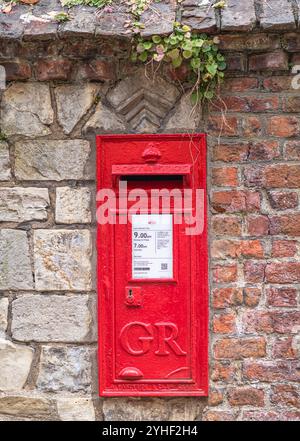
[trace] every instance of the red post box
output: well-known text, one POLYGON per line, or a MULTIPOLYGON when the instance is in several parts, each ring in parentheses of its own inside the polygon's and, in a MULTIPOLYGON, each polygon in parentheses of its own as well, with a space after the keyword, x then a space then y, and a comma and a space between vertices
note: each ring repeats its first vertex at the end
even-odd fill
POLYGON ((208 352, 207 348, 208 316, 206 190, 206 140, 203 134, 172 134, 168 135, 106 135, 97 137, 97 158, 98 282, 99 304, 99 377, 101 396, 206 396, 208 391, 208 352))

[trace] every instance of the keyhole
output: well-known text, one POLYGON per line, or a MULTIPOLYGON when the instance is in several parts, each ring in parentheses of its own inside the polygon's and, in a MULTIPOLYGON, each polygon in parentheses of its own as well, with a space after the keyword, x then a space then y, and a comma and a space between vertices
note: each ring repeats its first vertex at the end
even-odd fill
POLYGON ((132 289, 129 289, 128 296, 131 300, 132 296, 133 298, 132 289))

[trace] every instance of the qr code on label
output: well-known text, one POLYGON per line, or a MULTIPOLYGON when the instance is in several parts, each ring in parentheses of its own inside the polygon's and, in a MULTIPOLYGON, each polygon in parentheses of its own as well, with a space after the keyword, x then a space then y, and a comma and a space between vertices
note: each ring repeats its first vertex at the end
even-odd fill
POLYGON ((167 270, 168 268, 168 264, 166 263, 161 263, 161 270, 167 270))

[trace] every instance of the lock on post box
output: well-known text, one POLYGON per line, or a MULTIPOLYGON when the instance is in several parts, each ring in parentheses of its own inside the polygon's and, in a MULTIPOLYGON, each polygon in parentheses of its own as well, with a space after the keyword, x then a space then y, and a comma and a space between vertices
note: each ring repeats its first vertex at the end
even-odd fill
POLYGON ((98 231, 97 242, 98 256, 99 334, 99 380, 101 396, 206 396, 208 392, 208 352, 207 348, 208 306, 206 208, 206 139, 204 134, 174 134, 168 135, 105 135, 97 137, 97 209, 98 231), (197 189, 202 201, 198 210, 197 189), (201 225, 193 230, 193 221, 201 225))

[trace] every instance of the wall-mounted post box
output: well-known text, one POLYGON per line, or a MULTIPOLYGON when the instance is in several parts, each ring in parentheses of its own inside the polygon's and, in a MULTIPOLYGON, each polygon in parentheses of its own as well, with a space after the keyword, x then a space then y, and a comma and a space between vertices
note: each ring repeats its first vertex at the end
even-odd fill
POLYGON ((97 137, 97 179, 98 183, 97 202, 98 240, 99 342, 99 376, 101 396, 207 396, 207 358, 208 310, 206 208, 206 140, 203 134, 174 134, 168 135, 106 135, 97 137))

